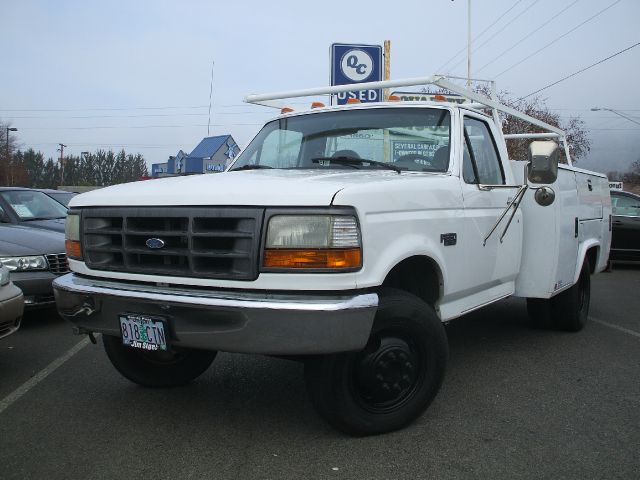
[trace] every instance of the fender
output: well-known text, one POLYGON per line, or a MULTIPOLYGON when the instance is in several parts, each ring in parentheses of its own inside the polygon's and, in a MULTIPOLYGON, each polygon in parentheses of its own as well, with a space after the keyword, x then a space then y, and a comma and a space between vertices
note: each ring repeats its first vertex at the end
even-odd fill
POLYGON ((438 269, 443 285, 447 285, 447 272, 444 259, 439 251, 438 246, 428 237, 412 234, 414 235, 403 235, 385 246, 378 254, 378 258, 385 258, 385 262, 378 262, 374 267, 373 276, 380 285, 394 267, 408 258, 416 256, 427 257, 433 261, 438 269))
MULTIPOLYGON (((587 252, 590 248, 594 247, 598 247, 598 251, 602 250, 600 242, 596 239, 588 239, 581 243, 578 248, 578 253, 577 257, 578 261, 576 264, 576 270, 574 274, 573 284, 577 283, 581 272, 582 266, 585 260, 587 252)), ((598 266, 594 265, 593 267, 594 269, 598 266)))

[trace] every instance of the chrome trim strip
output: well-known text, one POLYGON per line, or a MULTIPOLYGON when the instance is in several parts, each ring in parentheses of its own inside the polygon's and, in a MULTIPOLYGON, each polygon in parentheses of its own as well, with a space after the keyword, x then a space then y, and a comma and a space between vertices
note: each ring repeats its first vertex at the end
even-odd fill
POLYGON ((176 287, 172 288, 130 283, 108 281, 85 278, 70 273, 55 279, 53 283, 54 288, 76 293, 94 294, 182 304, 190 305, 258 309, 281 310, 316 311, 338 311, 377 307, 378 303, 378 294, 372 293, 329 297, 316 295, 308 295, 304 293, 287 295, 275 295, 266 293, 205 291, 176 287))

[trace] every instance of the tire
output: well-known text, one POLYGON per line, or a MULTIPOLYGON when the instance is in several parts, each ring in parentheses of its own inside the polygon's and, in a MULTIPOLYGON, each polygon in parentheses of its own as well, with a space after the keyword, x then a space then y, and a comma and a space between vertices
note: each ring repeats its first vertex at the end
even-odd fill
POLYGON ((320 356, 308 361, 305 366, 305 380, 310 398, 319 415, 335 428, 350 435, 359 436, 384 433, 402 428, 419 416, 429 405, 439 390, 443 380, 448 356, 448 343, 442 323, 430 306, 415 296, 399 290, 386 289, 381 292, 379 305, 368 344, 363 351, 320 356))
POLYGON ((215 358, 217 352, 185 348, 173 347, 169 352, 149 352, 128 347, 123 345, 119 337, 103 335, 103 344, 108 357, 116 369, 126 378, 133 382, 145 387, 172 387, 187 384, 203 373, 211 364, 215 358))
POLYGON ((567 331, 576 332, 582 330, 587 323, 590 299, 590 267, 587 259, 584 259, 578 282, 568 289, 549 299, 527 298, 527 309, 531 323, 537 328, 552 328, 567 331))
POLYGON ((552 299, 552 307, 555 326, 562 330, 574 332, 582 330, 586 324, 588 317, 590 298, 590 267, 587 259, 585 258, 578 281, 578 282, 568 289, 559 294, 552 299))

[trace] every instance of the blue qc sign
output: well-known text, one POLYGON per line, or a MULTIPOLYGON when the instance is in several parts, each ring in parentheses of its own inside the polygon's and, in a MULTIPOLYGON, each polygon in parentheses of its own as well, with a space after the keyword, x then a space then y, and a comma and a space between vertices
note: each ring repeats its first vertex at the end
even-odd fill
MULTIPOLYGON (((377 45, 336 44, 331 45, 331 85, 334 86, 376 81, 382 80, 382 47, 377 45)), ((370 90, 357 90, 339 93, 334 96, 338 105, 346 104, 349 98, 354 98, 364 102, 375 102, 382 101, 382 89, 374 89, 370 90)))

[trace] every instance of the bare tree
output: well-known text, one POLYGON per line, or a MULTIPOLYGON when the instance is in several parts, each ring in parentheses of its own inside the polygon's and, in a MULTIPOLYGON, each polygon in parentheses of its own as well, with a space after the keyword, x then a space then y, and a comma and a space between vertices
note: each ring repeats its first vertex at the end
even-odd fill
MULTIPOLYGON (((583 120, 579 117, 570 117, 564 122, 559 115, 551 111, 542 98, 536 97, 528 99, 513 99, 507 91, 497 93, 498 100, 502 103, 528 115, 566 131, 571 159, 575 163, 590 151, 591 143, 583 120)), ((542 129, 520 119, 507 115, 501 115, 504 134, 515 133, 544 133, 542 129)), ((527 158, 527 151, 530 141, 529 139, 515 139, 507 141, 509 157, 515 160, 523 160, 527 158)), ((491 96, 488 87, 481 86, 476 88, 476 91, 487 96, 491 96)), ((563 148, 560 152, 560 159, 561 163, 567 163, 563 148)))

